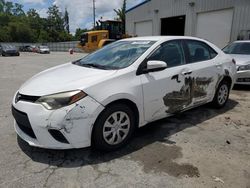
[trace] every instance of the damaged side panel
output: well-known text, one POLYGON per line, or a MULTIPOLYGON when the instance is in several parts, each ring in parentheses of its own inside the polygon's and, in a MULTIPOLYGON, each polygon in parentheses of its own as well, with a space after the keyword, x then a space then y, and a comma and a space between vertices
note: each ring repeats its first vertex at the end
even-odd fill
POLYGON ((196 77, 196 78, 189 76, 190 77, 186 77, 183 85, 179 91, 174 91, 170 93, 167 93, 163 98, 164 103, 167 108, 166 112, 171 114, 174 113, 179 112, 192 105, 195 99, 199 98, 201 99, 206 97, 207 95, 207 89, 209 84, 213 81, 213 77, 196 77))

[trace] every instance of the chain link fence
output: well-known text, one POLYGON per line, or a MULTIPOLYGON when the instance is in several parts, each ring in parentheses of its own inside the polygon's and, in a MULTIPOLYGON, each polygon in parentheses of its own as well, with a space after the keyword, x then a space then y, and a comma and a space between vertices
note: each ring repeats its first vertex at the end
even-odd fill
POLYGON ((68 42, 57 42, 41 43, 13 43, 15 42, 7 43, 0 43, 1 44, 7 44, 15 46, 18 48, 26 46, 35 46, 37 47, 41 45, 44 45, 49 47, 50 51, 61 52, 68 52, 70 48, 74 50, 74 52, 84 52, 81 49, 77 48, 77 45, 79 41, 70 41, 68 42))

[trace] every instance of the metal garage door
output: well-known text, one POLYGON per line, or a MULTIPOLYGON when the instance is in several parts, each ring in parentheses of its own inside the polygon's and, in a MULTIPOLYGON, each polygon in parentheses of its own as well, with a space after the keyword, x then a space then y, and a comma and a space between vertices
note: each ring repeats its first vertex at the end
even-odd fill
POLYGON ((152 21, 144 21, 142 22, 136 22, 135 25, 135 35, 140 36, 152 36, 153 34, 153 30, 152 21))
POLYGON ((230 40, 232 24, 233 14, 233 9, 227 9, 225 10, 215 11, 203 13, 199 13, 197 17, 197 25, 196 36, 202 38, 206 39, 217 45, 218 47, 223 48, 230 40))

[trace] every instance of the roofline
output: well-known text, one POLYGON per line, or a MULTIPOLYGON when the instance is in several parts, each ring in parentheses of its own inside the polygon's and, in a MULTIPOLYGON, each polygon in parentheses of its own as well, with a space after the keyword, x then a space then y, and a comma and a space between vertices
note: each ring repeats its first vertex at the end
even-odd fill
POLYGON ((142 2, 137 5, 134 5, 136 6, 129 8, 131 9, 126 10, 125 14, 126 13, 132 11, 132 10, 137 8, 138 7, 143 5, 151 1, 152 0, 146 0, 142 2))

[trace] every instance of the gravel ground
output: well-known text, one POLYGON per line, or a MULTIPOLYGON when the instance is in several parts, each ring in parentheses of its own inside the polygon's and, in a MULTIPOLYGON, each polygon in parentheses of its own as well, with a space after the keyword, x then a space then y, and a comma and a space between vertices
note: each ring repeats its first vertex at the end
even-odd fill
POLYGON ((30 147, 16 136, 13 126, 13 118, 10 111, 12 97, 23 82, 36 73, 50 67, 80 58, 85 54, 52 53, 48 55, 22 53, 20 57, 0 57, 0 139, 0 187, 56 187, 60 188, 67 187, 184 187, 215 187, 250 188, 250 87, 238 87, 233 90, 228 103, 225 108, 218 110, 213 109, 209 105, 203 106, 170 118, 152 123, 138 130, 129 145, 115 152, 105 153, 91 150, 90 148, 64 151, 48 150, 30 147))

